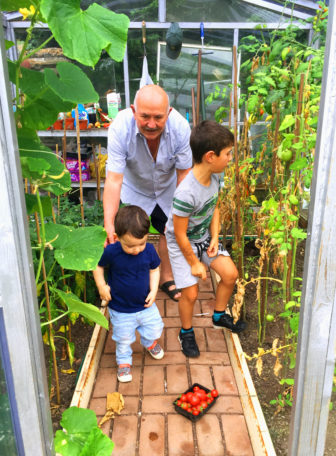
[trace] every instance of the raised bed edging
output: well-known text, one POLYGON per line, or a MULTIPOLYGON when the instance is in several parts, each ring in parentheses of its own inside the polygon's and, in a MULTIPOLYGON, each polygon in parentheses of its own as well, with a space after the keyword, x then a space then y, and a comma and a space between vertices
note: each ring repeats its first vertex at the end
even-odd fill
MULTIPOLYGON (((104 347, 108 331, 96 323, 88 348, 75 389, 70 406, 74 406, 84 408, 88 407, 96 376, 100 360, 104 347)), ((108 308, 100 308, 100 312, 109 320, 108 313, 108 308)))
MULTIPOLYGON (((243 409, 244 414, 254 453, 257 456, 276 456, 276 454, 263 413, 260 404, 248 367, 240 342, 238 335, 229 331, 223 330, 227 345, 228 353, 236 382, 243 409)), ((215 290, 216 289, 218 280, 216 273, 210 269, 212 282, 215 290)))

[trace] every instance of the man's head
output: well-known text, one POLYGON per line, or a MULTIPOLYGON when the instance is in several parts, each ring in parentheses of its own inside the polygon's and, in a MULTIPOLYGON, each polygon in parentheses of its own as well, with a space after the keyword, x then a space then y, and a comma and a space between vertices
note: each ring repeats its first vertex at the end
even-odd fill
POLYGON ((194 127, 192 130, 190 138, 190 145, 192 150, 193 158, 195 163, 201 163, 203 158, 206 153, 212 151, 218 158, 221 154, 221 152, 224 148, 230 150, 234 144, 234 137, 231 131, 227 128, 214 121, 204 120, 194 127))
POLYGON ((115 219, 115 227, 116 237, 125 253, 133 255, 137 255, 145 249, 150 225, 150 221, 148 216, 144 210, 137 206, 133 205, 127 205, 120 208, 117 213, 115 219))
POLYGON ((139 90, 136 95, 134 101, 134 105, 131 106, 139 131, 147 140, 157 139, 162 134, 170 112, 172 108, 170 108, 168 95, 159 85, 146 85, 139 90))

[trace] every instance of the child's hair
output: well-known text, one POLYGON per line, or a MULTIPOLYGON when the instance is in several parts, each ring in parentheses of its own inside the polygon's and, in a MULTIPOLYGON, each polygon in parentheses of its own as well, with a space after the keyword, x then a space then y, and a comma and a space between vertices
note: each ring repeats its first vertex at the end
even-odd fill
POLYGON ((149 232, 150 222, 149 218, 145 211, 139 207, 135 205, 125 205, 119 209, 116 215, 115 220, 115 231, 118 237, 121 237, 128 233, 138 239, 143 238, 149 232))
POLYGON ((209 151, 214 151, 217 156, 219 156, 222 149, 233 146, 234 142, 234 137, 231 131, 224 126, 214 121, 205 120, 194 126, 192 130, 190 138, 190 145, 192 150, 193 158, 195 163, 202 163, 202 157, 209 151))

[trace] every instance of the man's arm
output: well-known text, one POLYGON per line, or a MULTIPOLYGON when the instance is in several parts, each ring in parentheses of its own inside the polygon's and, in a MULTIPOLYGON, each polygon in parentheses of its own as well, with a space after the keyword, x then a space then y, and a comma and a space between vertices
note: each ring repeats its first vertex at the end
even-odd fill
POLYGON ((105 181, 103 197, 104 219, 104 227, 107 233, 106 245, 110 243, 114 243, 114 235, 115 231, 114 226, 114 222, 115 216, 118 210, 120 201, 120 196, 121 188, 123 180, 123 174, 108 171, 107 176, 105 181))
POLYGON ((191 267, 191 274, 204 280, 206 280, 206 270, 205 266, 201 263, 193 251, 189 240, 187 236, 188 217, 181 217, 173 214, 173 220, 175 237, 178 244, 186 260, 191 267))
POLYGON ((187 168, 189 169, 176 169, 177 179, 177 187, 180 183, 186 176, 189 172, 191 168, 187 168))

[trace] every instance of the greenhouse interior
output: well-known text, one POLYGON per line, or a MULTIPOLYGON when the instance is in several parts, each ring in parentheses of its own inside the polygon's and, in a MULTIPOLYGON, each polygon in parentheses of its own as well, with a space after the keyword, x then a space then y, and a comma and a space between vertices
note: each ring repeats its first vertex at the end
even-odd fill
MULTIPOLYGON (((2 0, 1 5, 1 186, 1 244, 3 256, 0 292, 0 456, 72 455, 127 456, 272 456, 332 456, 336 454, 336 380, 335 361, 336 331, 336 262, 334 258, 336 193, 335 168, 336 31, 334 2, 309 0, 65 0, 2 0), (116 256, 117 272, 105 272, 117 244, 126 258, 137 254, 128 252, 114 225, 115 214, 125 203, 141 207, 148 221, 147 234, 130 238, 147 240, 158 263, 150 263, 145 308, 155 308, 163 328, 149 349, 140 322, 128 347, 134 362, 122 365, 114 313, 131 316, 134 310, 117 311, 112 289, 122 266, 116 256), (209 243, 201 247, 192 238, 190 224, 205 215, 184 201, 184 216, 178 199, 192 176, 198 183, 189 196, 197 201, 198 184, 205 195, 208 184, 195 177, 201 168, 218 183, 216 197, 208 223, 209 243), (195 283, 175 277, 170 226, 176 246, 195 283), (237 273, 223 308, 220 303, 229 270, 209 265, 216 249, 215 265, 229 262, 237 273), (200 161, 195 155, 195 134, 208 127, 207 149, 200 161), (188 289, 196 289, 188 326, 184 322, 188 289), (192 332, 198 354, 187 354, 182 338, 192 332), (218 172, 212 163, 225 147, 230 160, 218 172), (230 140, 219 148, 210 131, 225 131, 230 140), (163 209, 158 189, 164 189, 169 209, 163 209), (219 311, 231 324, 216 325, 219 311), (176 230, 184 229, 188 251, 176 230), (191 256, 202 266, 202 274, 193 267, 191 256), (98 280, 103 280, 109 291, 105 296, 98 280)), ((130 297, 138 285, 136 280, 127 286, 130 297)))

